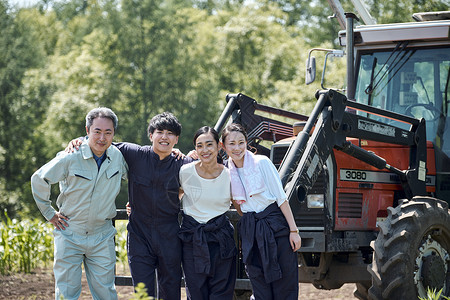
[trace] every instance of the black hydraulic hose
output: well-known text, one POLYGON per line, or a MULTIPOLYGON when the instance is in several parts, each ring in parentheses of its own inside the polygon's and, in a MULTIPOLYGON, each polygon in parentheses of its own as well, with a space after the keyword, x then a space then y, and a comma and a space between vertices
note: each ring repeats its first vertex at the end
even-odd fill
POLYGON ((406 180, 406 175, 403 171, 392 166, 386 163, 386 160, 380 157, 372 152, 368 151, 357 146, 346 140, 340 147, 335 147, 339 150, 355 158, 360 160, 381 170, 386 169, 396 174, 401 178, 406 180))

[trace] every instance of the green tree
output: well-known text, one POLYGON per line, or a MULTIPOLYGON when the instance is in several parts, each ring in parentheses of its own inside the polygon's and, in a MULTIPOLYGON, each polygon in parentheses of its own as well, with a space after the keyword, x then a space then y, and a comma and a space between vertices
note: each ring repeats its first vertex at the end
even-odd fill
MULTIPOLYGON (((331 42, 333 47, 337 47, 338 43, 336 38, 338 32, 341 28, 336 18, 332 18, 334 13, 331 8, 327 0, 258 0, 263 5, 270 3, 276 3, 288 16, 286 21, 286 25, 296 25, 300 27, 304 33, 305 41, 312 46, 316 46, 326 42, 331 42)), ((386 0, 362 0, 361 2, 365 5, 370 14, 374 17, 379 24, 385 23, 412 22, 412 14, 419 12, 442 11, 448 10, 450 4, 449 0, 402 0, 398 1, 386 0)), ((350 0, 342 0, 340 2, 345 12, 351 12, 359 16, 359 14, 350 0)), ((364 24, 361 19, 358 24, 364 24)))
MULTIPOLYGON (((0 8, 2 33, 0 39, 0 92, 0 172, 2 176, 0 180, 0 208, 15 211, 19 209, 26 214, 30 197, 29 179, 33 171, 35 152, 35 129, 42 119, 47 104, 38 97, 27 98, 23 93, 24 79, 30 70, 44 66, 47 56, 51 54, 55 43, 55 35, 48 28, 53 25, 54 19, 42 15, 34 9, 24 9, 16 10, 8 6, 8 2, 0 1, 0 8)), ((45 91, 35 90, 36 93, 45 93, 45 91)), ((43 152, 37 149, 38 153, 43 152)))
POLYGON ((371 14, 375 17, 378 23, 414 22, 412 18, 413 13, 439 11, 445 11, 449 9, 450 2, 447 0, 400 0, 396 1, 382 0, 367 0, 367 5, 370 9, 371 14))
MULTIPOLYGON (((216 27, 215 44, 217 44, 216 71, 221 90, 225 92, 241 92, 255 99, 261 103, 306 114, 311 110, 314 103, 314 94, 317 86, 305 87, 304 83, 305 63, 309 48, 304 42, 305 37, 297 26, 287 26, 283 24, 288 17, 286 13, 282 11, 274 4, 257 7, 246 6, 235 12, 222 12, 216 16, 216 27)), ((330 83, 335 86, 339 84, 330 83)))
MULTIPOLYGON (((30 212, 36 209, 30 193, 29 178, 33 171, 49 160, 73 138, 84 134, 84 115, 94 106, 108 106, 118 114, 120 122, 117 139, 148 145, 146 128, 150 117, 162 111, 172 111, 183 124, 183 131, 178 147, 186 152, 192 148, 191 136, 201 125, 213 125, 225 104, 224 98, 227 93, 242 92, 264 104, 308 114, 314 105, 314 92, 321 87, 318 82, 304 87, 305 62, 309 49, 314 47, 339 48, 336 38, 340 28, 336 19, 328 18, 332 12, 327 0, 258 0, 254 1, 232 0, 103 0, 77 0, 73 1, 43 0, 33 7, 25 9, 11 7, 6 0, 0 0, 1 31, 0 39, 0 208, 30 212)), ((393 2, 386 0, 366 0, 370 11, 379 23, 411 21, 412 12, 448 9, 448 0, 402 0, 393 2)), ((326 87, 343 87, 345 61, 341 60, 329 66, 326 87)), ((355 12, 350 0, 342 0, 344 11, 355 12)))
POLYGON ((109 54, 105 53, 105 61, 108 65, 111 77, 116 79, 116 86, 120 87, 115 98, 120 115, 127 121, 123 124, 122 139, 143 144, 148 144, 146 129, 149 119, 154 115, 163 111, 171 111, 179 118, 185 129, 180 141, 181 148, 190 147, 191 123, 198 125, 203 121, 207 124, 211 121, 210 107, 214 104, 204 97, 214 95, 215 90, 208 90, 211 86, 210 79, 203 75, 205 64, 202 60, 200 48, 204 45, 199 41, 202 37, 195 34, 207 22, 202 20, 199 16, 207 17, 203 11, 190 7, 190 3, 181 1, 176 3, 153 1, 148 0, 140 2, 122 1, 121 10, 112 9, 109 13, 110 17, 110 39, 107 47, 109 54), (193 115, 203 116, 203 118, 193 119, 193 115), (188 110, 195 107, 195 111, 188 110))

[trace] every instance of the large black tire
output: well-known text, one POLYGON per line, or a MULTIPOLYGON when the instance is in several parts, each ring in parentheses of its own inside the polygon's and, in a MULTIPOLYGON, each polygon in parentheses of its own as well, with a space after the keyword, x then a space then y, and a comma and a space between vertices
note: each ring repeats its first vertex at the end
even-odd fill
POLYGON ((374 250, 373 263, 367 267, 372 276, 372 286, 369 290, 369 299, 377 300, 398 299, 418 299, 419 296, 425 298, 427 287, 439 289, 443 289, 442 295, 450 296, 450 216, 447 202, 428 197, 416 197, 409 201, 405 200, 395 208, 388 208, 388 218, 380 224, 380 230, 377 239, 370 244, 374 250))
POLYGON ((358 283, 354 284, 356 285, 355 289, 353 293, 355 298, 362 300, 368 300, 368 290, 371 286, 371 283, 369 282, 365 283, 358 283))

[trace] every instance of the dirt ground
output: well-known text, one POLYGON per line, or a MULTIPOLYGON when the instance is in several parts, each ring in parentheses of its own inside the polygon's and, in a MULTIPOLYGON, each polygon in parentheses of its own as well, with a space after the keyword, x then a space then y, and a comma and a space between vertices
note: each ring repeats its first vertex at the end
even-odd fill
MULTIPOLYGON (((37 270, 31 274, 16 274, 9 276, 0 275, 0 299, 5 300, 47 300, 54 299, 54 280, 52 270, 37 270)), ((305 300, 346 299, 357 299, 353 297, 354 284, 346 284, 338 290, 326 291, 316 289, 310 284, 300 284, 300 292, 299 299, 305 300)), ((116 286, 120 300, 130 299, 133 291, 132 287, 116 286)), ((92 299, 86 280, 83 272, 83 287, 80 299, 85 300, 92 299)), ((186 299, 184 289, 182 291, 182 299, 186 299)))

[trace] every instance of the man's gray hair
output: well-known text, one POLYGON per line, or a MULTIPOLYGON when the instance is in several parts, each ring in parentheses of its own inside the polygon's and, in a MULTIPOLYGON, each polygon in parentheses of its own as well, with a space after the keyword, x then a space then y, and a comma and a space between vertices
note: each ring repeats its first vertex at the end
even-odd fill
POLYGON ((92 109, 86 116, 86 126, 89 130, 92 124, 94 119, 99 117, 102 118, 109 118, 113 122, 114 130, 115 131, 116 131, 118 124, 118 119, 116 115, 111 109, 104 107, 100 107, 98 108, 92 109))

